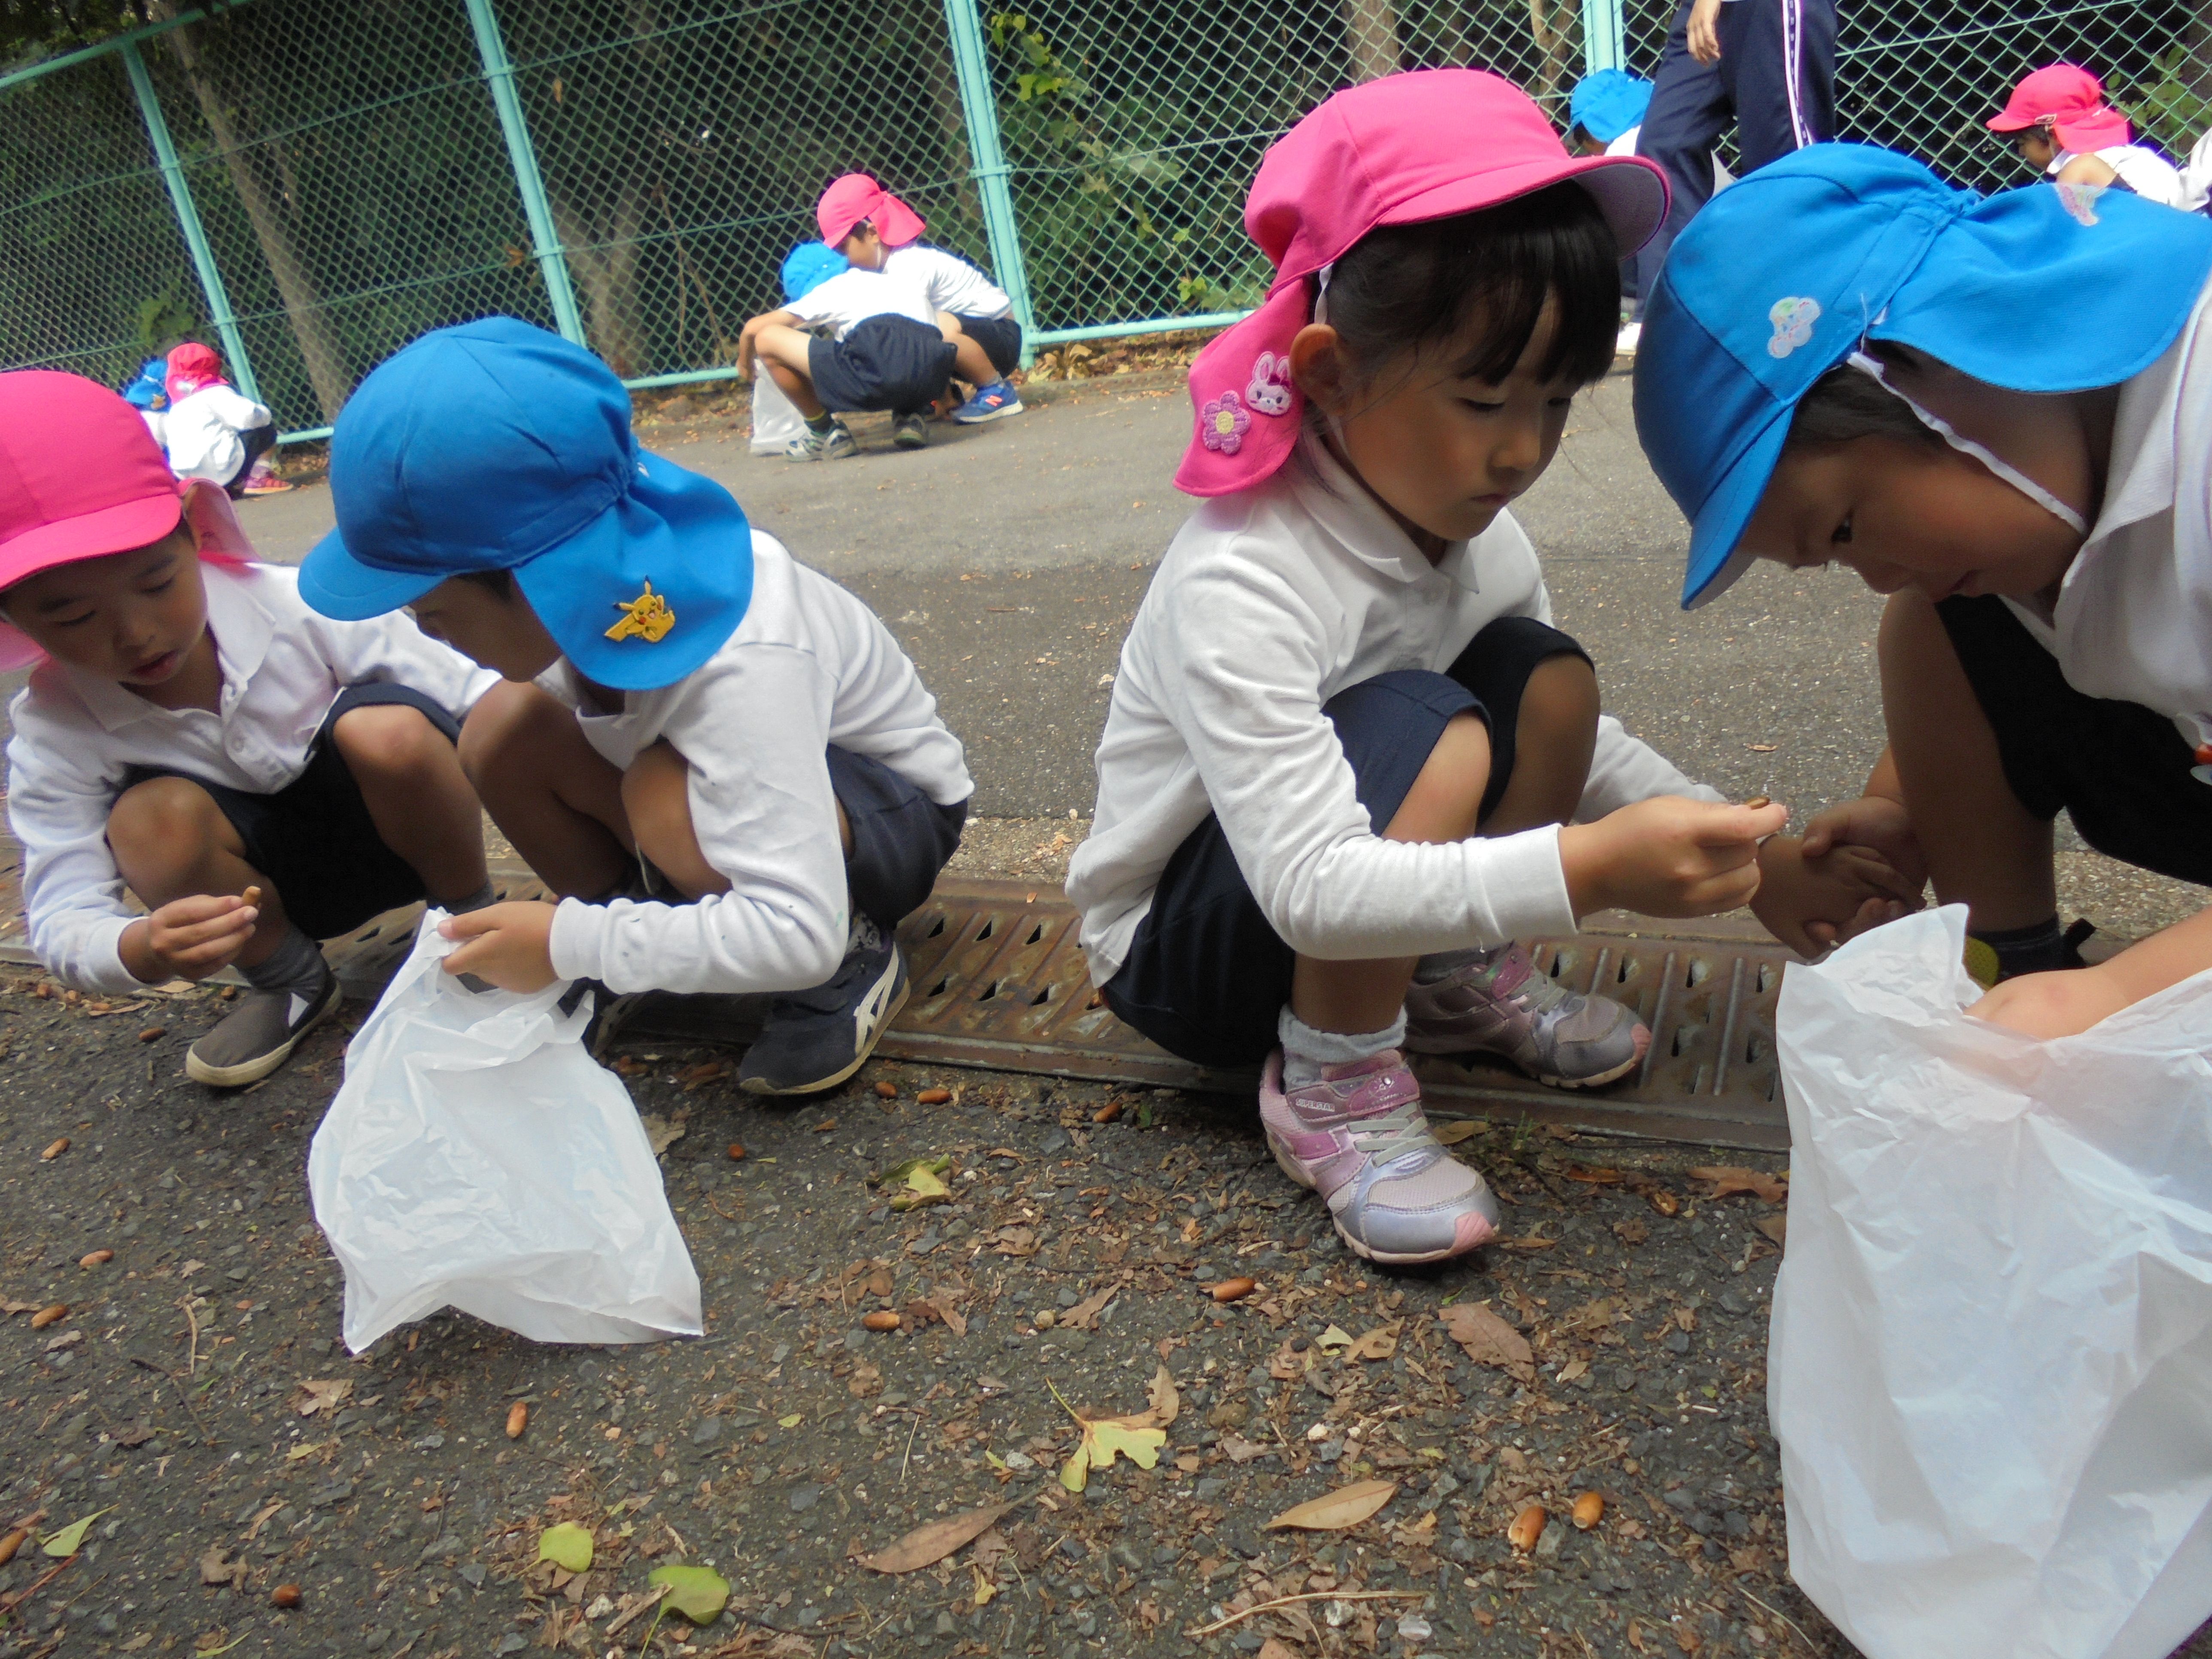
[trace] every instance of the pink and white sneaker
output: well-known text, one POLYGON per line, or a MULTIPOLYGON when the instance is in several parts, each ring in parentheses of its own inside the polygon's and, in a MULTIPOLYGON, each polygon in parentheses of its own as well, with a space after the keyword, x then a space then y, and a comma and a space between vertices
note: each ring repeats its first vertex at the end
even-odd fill
POLYGON ((1460 1163, 1435 1139, 1422 1109, 1419 1085, 1395 1048, 1357 1062, 1325 1068, 1322 1080, 1285 1091, 1283 1084, 1283 1055, 1279 1048, 1267 1060, 1260 1091, 1261 1117, 1276 1160, 1290 1178, 1322 1196, 1339 1234, 1355 1255, 1382 1264, 1413 1264, 1448 1259, 1474 1249, 1498 1233, 1499 1212, 1494 1198, 1479 1174, 1460 1163))
POLYGON ((1546 1085, 1569 1089, 1601 1085, 1624 1077, 1641 1065, 1652 1038, 1632 1009, 1601 994, 1582 995, 1558 984, 1541 971, 1523 946, 1514 943, 1477 954, 1442 979, 1425 982, 1416 977, 1407 992, 1407 1049, 1418 1053, 1453 1054, 1486 1051, 1502 1055, 1546 1085))

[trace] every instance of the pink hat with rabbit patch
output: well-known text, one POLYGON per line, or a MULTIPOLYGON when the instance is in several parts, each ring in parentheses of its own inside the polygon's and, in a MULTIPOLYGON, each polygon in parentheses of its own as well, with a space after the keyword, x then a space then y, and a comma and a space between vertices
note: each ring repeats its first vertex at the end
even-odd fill
POLYGON ((1296 333, 1313 319, 1306 277, 1326 268, 1379 226, 1425 222, 1477 211, 1571 179, 1595 198, 1624 254, 1643 245, 1663 219, 1668 198, 1663 173, 1642 157, 1571 157, 1540 107, 1510 81, 1491 71, 1445 68, 1392 75, 1334 94, 1272 146, 1262 159, 1245 211, 1246 229, 1278 270, 1267 298, 1258 310, 1209 343, 1189 371, 1196 428, 1174 483, 1187 494, 1211 497, 1257 486, 1279 469, 1298 437, 1304 400, 1291 380, 1288 349, 1296 333))

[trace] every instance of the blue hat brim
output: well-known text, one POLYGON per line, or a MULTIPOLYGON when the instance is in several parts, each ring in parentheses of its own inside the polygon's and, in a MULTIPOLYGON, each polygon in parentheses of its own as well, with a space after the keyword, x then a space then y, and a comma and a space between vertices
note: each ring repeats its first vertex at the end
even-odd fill
POLYGON ((1756 561, 1739 545, 1772 476, 1788 436, 1795 410, 1778 410, 1722 477, 1693 520, 1688 563, 1680 602, 1683 609, 1694 609, 1720 596, 1756 561))
POLYGON ((341 621, 366 621, 408 605, 444 580, 447 573, 385 570, 363 563, 347 548, 342 532, 334 529, 313 548, 299 568, 299 589, 303 601, 320 614, 341 621))

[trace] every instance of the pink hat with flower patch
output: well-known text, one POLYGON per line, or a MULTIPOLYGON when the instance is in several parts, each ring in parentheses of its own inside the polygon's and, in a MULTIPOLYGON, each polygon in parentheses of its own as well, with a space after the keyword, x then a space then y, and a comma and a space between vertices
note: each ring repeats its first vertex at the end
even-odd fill
POLYGON ((1313 318, 1306 277, 1326 269, 1378 226, 1427 222, 1479 210, 1572 179, 1595 198, 1624 253, 1642 246, 1663 219, 1668 194, 1662 170, 1639 157, 1571 157, 1537 105, 1504 77, 1486 70, 1445 69, 1395 74, 1334 94, 1266 152, 1246 206, 1246 229, 1278 270, 1267 298, 1258 310, 1212 342, 1194 362, 1189 377, 1197 427, 1174 483, 1188 494, 1211 497, 1254 487, 1273 475, 1291 452, 1299 431, 1304 399, 1291 378, 1290 343, 1313 318))

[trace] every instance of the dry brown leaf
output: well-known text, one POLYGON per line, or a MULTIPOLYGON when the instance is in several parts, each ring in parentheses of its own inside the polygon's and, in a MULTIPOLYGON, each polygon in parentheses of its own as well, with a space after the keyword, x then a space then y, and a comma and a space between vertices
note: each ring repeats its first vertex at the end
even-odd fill
POLYGON ((1398 1334, 1403 1325, 1403 1321, 1395 1321, 1367 1332, 1355 1339, 1345 1356, 1351 1359, 1372 1362, 1390 1358, 1395 1352, 1398 1346, 1398 1334))
POLYGON ((1561 1383, 1571 1382, 1587 1374, 1590 1368, 1587 1362, 1580 1358, 1575 1358, 1561 1367, 1557 1375, 1557 1380, 1561 1383))
POLYGON ((1291 1340, 1285 1339, 1271 1358, 1268 1366, 1269 1375, 1273 1380, 1283 1381, 1297 1380, 1304 1376, 1308 1368, 1308 1355, 1294 1350, 1291 1340))
POLYGON ((1399 1487, 1395 1481, 1368 1480, 1348 1486, 1285 1510, 1267 1522, 1265 1529, 1293 1528, 1309 1530, 1337 1530, 1356 1526, 1377 1513, 1395 1495, 1399 1487))
POLYGON ((1138 1419, 1125 1419, 1132 1426, 1155 1426, 1165 1428, 1172 1425, 1180 1413, 1179 1395, 1172 1377, 1164 1364, 1158 1365, 1150 1389, 1150 1408, 1138 1419))
POLYGON ((855 1399, 866 1399, 882 1391, 883 1384, 880 1369, 871 1363, 863 1361, 857 1364, 848 1380, 848 1391, 855 1399))
POLYGON ((1268 1638, 1264 1641, 1256 1656, 1256 1659, 1300 1659, 1296 1651, 1277 1638, 1268 1638))
POLYGON ((1786 1213, 1760 1218, 1755 1224, 1758 1230, 1778 1245, 1786 1247, 1786 1213))
POLYGON ((858 1558, 860 1565, 881 1573, 894 1575, 912 1571, 945 1559, 988 1530, 1016 1504, 1007 1502, 935 1520, 911 1531, 881 1553, 858 1558))
POLYGON ((949 1295, 940 1292, 934 1294, 921 1304, 929 1309, 956 1338, 964 1337, 967 1331, 967 1320, 958 1310, 949 1295))
POLYGON ((1618 1185, 1623 1182, 1625 1177, 1620 1170, 1608 1167, 1591 1167, 1570 1164, 1562 1167, 1558 1172, 1566 1179, 1593 1185, 1618 1185))
POLYGON ((1488 1307, 1478 1304, 1455 1304, 1440 1310, 1438 1317, 1449 1336, 1475 1363, 1496 1366, 1524 1382, 1534 1381, 1534 1353, 1528 1341, 1488 1307))
POLYGON ((1788 1194, 1787 1180, 1741 1166, 1710 1166, 1690 1169, 1689 1176, 1709 1183, 1711 1189, 1707 1195, 1715 1199, 1747 1191, 1771 1204, 1786 1203, 1788 1194))
POLYGON ((201 1559, 199 1565, 202 1583, 206 1586, 216 1587, 242 1582, 246 1568, 244 1559, 231 1560, 221 1545, 211 1547, 201 1559))
POLYGON ((682 1139, 687 1132, 685 1124, 668 1121, 658 1114, 647 1114, 641 1118, 641 1126, 645 1130, 652 1153, 657 1158, 677 1140, 682 1139))
POLYGON ((1448 1146, 1455 1145, 1483 1132, 1486 1125, 1482 1120, 1462 1120, 1431 1123, 1431 1132, 1438 1143, 1448 1146))
POLYGON ((354 1384, 351 1379, 306 1378, 301 1380, 298 1386, 303 1397, 295 1401, 295 1410, 303 1418, 333 1410, 353 1392, 354 1384))
MULTIPOLYGON (((1233 1465, 1241 1465, 1251 1462, 1273 1451, 1274 1448, 1243 1439, 1232 1432, 1223 1434, 1218 1447, 1233 1465)), ((1197 1460, 1192 1459, 1193 1469, 1199 1467, 1197 1460)))
POLYGON ((1082 1330, 1095 1330, 1097 1318, 1121 1287, 1118 1280, 1085 1299, 1060 1316, 1057 1322, 1060 1327, 1082 1330))
POLYGON ((1036 1254, 1037 1247, 1034 1229, 1019 1226, 1006 1226, 994 1235, 993 1246, 996 1253, 1013 1258, 1024 1258, 1036 1254))

